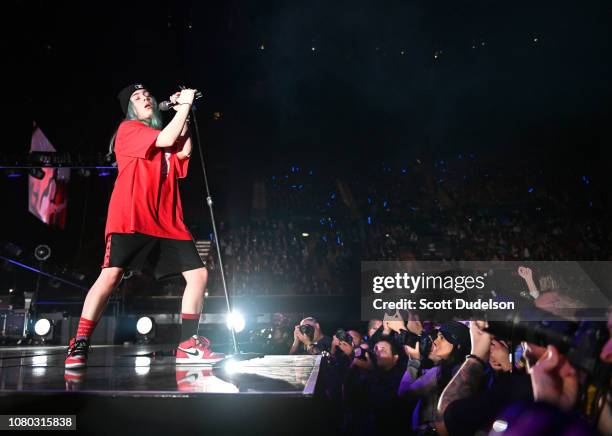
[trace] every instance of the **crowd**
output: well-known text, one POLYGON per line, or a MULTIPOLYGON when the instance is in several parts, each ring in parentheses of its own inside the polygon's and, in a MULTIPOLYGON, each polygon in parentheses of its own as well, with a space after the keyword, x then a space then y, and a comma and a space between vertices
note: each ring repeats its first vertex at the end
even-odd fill
POLYGON ((349 279, 359 275, 360 262, 364 260, 503 260, 526 261, 583 260, 610 260, 612 237, 605 190, 595 188, 592 180, 586 175, 548 173, 537 168, 537 163, 507 161, 502 168, 495 162, 460 155, 451 160, 416 161, 411 165, 391 167, 385 164, 351 174, 334 174, 332 170, 309 170, 293 165, 286 173, 268 177, 265 187, 266 212, 255 219, 221 232, 221 242, 231 289, 238 295, 280 295, 345 294, 355 285, 349 279))
POLYGON ((328 247, 314 238, 303 237, 302 232, 290 221, 271 220, 259 222, 255 221, 249 224, 227 232, 221 242, 221 246, 228 286, 236 296, 282 294, 297 295, 343 293, 342 283, 333 277, 339 272, 346 274, 340 264, 346 260, 347 253, 336 247, 328 247))
POLYGON ((611 396, 612 342, 612 312, 607 322, 555 322, 546 324, 546 333, 535 344, 518 335, 514 338, 497 334, 493 326, 484 321, 431 323, 419 320, 418 313, 397 313, 383 319, 372 319, 364 330, 339 329, 331 336, 325 334, 315 316, 304 318, 291 330, 286 318, 279 314, 270 337, 268 352, 273 351, 322 355, 320 393, 324 399, 330 422, 328 433, 351 435, 396 434, 431 435, 435 434, 464 435, 484 434, 537 435, 612 435, 611 396), (557 340, 564 337, 570 344, 566 348, 557 340))

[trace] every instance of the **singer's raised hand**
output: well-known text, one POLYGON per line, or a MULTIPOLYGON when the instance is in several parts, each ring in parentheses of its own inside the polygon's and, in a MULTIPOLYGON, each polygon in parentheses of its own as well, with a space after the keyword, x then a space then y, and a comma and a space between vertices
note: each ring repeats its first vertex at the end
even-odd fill
POLYGON ((170 147, 174 145, 183 130, 191 108, 196 90, 192 89, 182 89, 176 100, 177 105, 173 106, 176 112, 173 118, 159 134, 156 141, 156 147, 170 147))
POLYGON ((190 89, 186 88, 181 90, 179 95, 177 99, 177 102, 179 105, 184 104, 188 104, 192 106, 196 91, 195 89, 190 89))
POLYGON ((180 96, 180 92, 176 92, 176 93, 169 97, 170 102, 174 105, 173 108, 176 112, 178 110, 178 106, 176 106, 178 97, 180 96))

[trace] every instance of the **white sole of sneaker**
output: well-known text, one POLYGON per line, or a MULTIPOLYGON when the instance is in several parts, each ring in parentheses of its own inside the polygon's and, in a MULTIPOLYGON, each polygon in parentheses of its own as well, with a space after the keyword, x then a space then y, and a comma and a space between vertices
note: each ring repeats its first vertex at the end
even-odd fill
POLYGON ((224 359, 200 359, 180 358, 176 358, 176 363, 179 364, 200 365, 211 365, 220 361, 224 359))

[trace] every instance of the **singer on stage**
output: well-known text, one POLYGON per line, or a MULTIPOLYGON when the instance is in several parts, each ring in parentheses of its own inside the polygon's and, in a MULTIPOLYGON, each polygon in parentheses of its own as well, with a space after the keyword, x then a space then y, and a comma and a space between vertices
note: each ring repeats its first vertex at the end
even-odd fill
POLYGON ((111 142, 111 149, 115 154, 118 167, 118 174, 109 205, 105 233, 106 246, 101 273, 86 296, 76 336, 71 339, 65 364, 66 368, 86 367, 91 335, 106 305, 112 290, 119 284, 125 269, 140 270, 147 259, 153 261, 156 278, 181 273, 186 281, 181 310, 181 338, 176 353, 176 362, 193 364, 214 362, 222 359, 224 355, 211 352, 208 339, 197 335, 199 321, 207 279, 207 271, 197 252, 192 236, 184 224, 178 183, 178 179, 186 177, 192 146, 188 129, 189 115, 196 90, 184 89, 170 97, 175 113, 171 121, 163 128, 157 103, 147 88, 140 84, 133 84, 123 89, 117 96, 125 116, 111 142))

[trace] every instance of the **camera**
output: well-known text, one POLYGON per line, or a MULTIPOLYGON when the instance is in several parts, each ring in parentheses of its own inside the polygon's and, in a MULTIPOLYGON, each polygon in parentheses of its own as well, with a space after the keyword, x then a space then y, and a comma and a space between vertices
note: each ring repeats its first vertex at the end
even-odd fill
MULTIPOLYGON (((342 329, 338 329, 336 333, 335 332, 335 337, 340 341, 346 342, 347 343, 353 347, 353 340, 352 336, 342 329)), ((337 344, 335 347, 335 354, 342 353, 344 352, 341 349, 337 344)))
POLYGON ((487 331, 497 337, 517 343, 523 341, 545 347, 549 345, 555 346, 559 352, 567 356, 572 365, 593 374, 600 362, 599 354, 608 337, 607 327, 605 323, 585 321, 581 322, 569 321, 538 309, 532 309, 527 312, 519 312, 510 315, 503 321, 488 321, 487 331), (532 319, 542 319, 536 322, 532 319))
POLYGON ((435 335, 431 334, 425 334, 420 337, 419 346, 420 354, 422 359, 428 359, 429 355, 431 351, 435 336, 437 338, 437 331, 434 331, 435 335))
POLYGON ((418 343, 421 359, 427 358, 431 350, 434 339, 437 335, 437 331, 434 331, 434 335, 428 334, 423 334, 420 336, 414 333, 409 331, 403 330, 400 335, 401 335, 399 340, 400 344, 407 345, 415 349, 418 343))
POLYGON ((339 328, 335 334, 335 337, 340 341, 344 341, 352 346, 353 344, 353 337, 344 330, 339 328))
POLYGON ((310 339, 312 342, 314 339, 314 332, 315 330, 313 326, 308 324, 304 324, 299 326, 299 331, 303 334, 307 335, 310 339))
POLYGON ((549 345, 555 346, 560 353, 564 354, 573 366, 586 372, 586 376, 579 391, 578 400, 582 413, 589 421, 594 421, 599 413, 598 407, 600 397, 606 398, 612 374, 612 365, 602 362, 598 357, 609 336, 606 323, 588 321, 576 322, 557 317, 538 309, 532 309, 528 312, 519 312, 509 316, 503 321, 489 321, 486 331, 499 338, 509 340, 515 343, 523 341, 545 347, 549 345), (531 321, 538 318, 540 321, 531 321))

